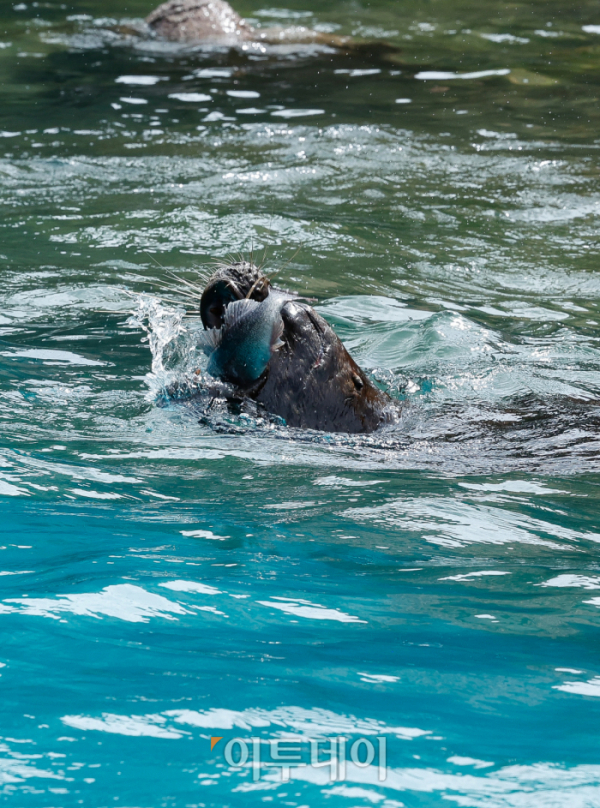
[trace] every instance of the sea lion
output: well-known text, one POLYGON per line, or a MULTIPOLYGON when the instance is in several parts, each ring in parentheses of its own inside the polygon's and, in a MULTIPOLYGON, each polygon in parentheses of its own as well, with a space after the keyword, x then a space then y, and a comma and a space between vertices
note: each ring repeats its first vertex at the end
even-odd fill
POLYGON ((306 302, 271 285, 269 280, 253 263, 240 261, 221 268, 209 279, 200 301, 200 313, 205 330, 205 349, 209 356, 209 369, 222 381, 234 386, 232 398, 251 398, 269 412, 282 418, 288 426, 332 432, 370 433, 382 425, 397 422, 401 411, 400 404, 373 385, 353 359, 328 323, 306 302), (242 340, 235 330, 243 309, 256 319, 250 330, 250 321, 242 340), (227 362, 214 360, 216 350, 227 351, 227 362), (253 366, 251 361, 255 352, 262 351, 262 359, 253 366), (262 329, 260 337, 257 322, 262 329))
POLYGON ((157 8, 146 18, 146 22, 157 35, 165 39, 176 42, 199 43, 209 43, 233 45, 243 42, 262 42, 271 44, 294 43, 317 43, 339 48, 351 41, 349 38, 324 34, 302 26, 278 27, 263 29, 256 29, 245 20, 224 0, 169 0, 157 8))

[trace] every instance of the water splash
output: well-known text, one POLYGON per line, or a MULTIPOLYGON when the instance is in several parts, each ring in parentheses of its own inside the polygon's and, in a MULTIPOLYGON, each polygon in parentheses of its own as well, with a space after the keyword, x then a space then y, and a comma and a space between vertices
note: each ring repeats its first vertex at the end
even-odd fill
POLYGON ((129 325, 143 330, 146 335, 141 341, 148 343, 151 354, 151 370, 146 377, 149 388, 147 400, 154 401, 171 397, 169 391, 174 385, 181 386, 182 382, 193 382, 202 354, 198 349, 198 341, 195 328, 184 325, 185 309, 167 306, 158 299, 147 295, 140 295, 137 299, 137 309, 133 311, 128 321, 129 325))

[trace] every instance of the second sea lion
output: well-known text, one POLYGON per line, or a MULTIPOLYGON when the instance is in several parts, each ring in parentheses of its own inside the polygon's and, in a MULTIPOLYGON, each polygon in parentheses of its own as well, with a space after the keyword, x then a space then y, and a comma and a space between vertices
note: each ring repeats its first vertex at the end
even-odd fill
POLYGON ((157 8, 146 18, 146 22, 157 35, 169 41, 187 43, 209 43, 231 45, 252 41, 273 44, 291 43, 306 44, 315 43, 338 47, 342 47, 352 41, 346 37, 338 37, 312 30, 303 26, 277 27, 262 29, 255 28, 245 20, 224 0, 169 0, 157 8))

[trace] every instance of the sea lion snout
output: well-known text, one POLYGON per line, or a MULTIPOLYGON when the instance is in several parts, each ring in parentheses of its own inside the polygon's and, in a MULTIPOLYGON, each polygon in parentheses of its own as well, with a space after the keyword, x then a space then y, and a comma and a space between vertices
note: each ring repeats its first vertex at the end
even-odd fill
POLYGON ((282 308, 281 313, 284 325, 284 341, 295 348, 302 347, 305 349, 311 348, 316 349, 322 344, 319 338, 320 330, 313 319, 310 315, 311 309, 305 304, 295 301, 290 301, 282 308))

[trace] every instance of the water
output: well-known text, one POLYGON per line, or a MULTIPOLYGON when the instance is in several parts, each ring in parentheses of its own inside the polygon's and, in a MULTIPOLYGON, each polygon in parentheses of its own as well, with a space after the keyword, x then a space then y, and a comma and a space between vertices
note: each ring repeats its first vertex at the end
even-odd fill
POLYGON ((597 749, 600 698, 598 516, 600 387, 598 217, 600 15, 596 3, 433 4, 288 2, 281 9, 240 2, 239 11, 261 24, 299 22, 337 33, 384 39, 395 47, 342 54, 320 47, 230 53, 165 45, 132 34, 152 4, 84 1, 4 4, 0 12, 0 170, 2 305, 0 314, 1 678, 3 714, 0 786, 7 801, 18 806, 221 806, 256 805, 527 808, 600 806, 600 762, 597 749), (364 438, 298 432, 249 410, 235 414, 166 399, 163 388, 205 362, 193 336, 199 322, 157 298, 169 271, 191 280, 207 263, 253 249, 286 288, 311 296, 371 377, 407 402, 401 425, 364 438), (387 740, 387 778, 348 762, 345 777, 331 783, 326 769, 295 767, 288 783, 268 764, 255 782, 250 766, 229 767, 223 748, 231 738, 272 740, 330 738, 387 740))

